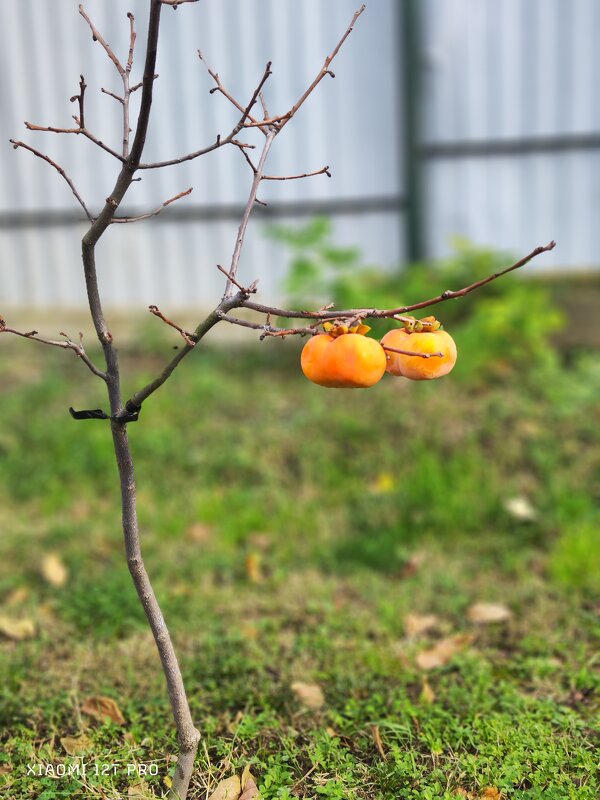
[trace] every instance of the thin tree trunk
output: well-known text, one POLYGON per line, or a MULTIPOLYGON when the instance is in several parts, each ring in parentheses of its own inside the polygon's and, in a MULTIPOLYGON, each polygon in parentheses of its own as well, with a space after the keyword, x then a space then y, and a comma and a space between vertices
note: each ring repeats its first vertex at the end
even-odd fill
POLYGON ((152 631, 160 656, 177 729, 180 750, 172 790, 174 797, 186 798, 200 736, 193 722, 179 665, 169 632, 145 568, 141 550, 136 504, 136 488, 133 461, 125 424, 112 422, 112 431, 114 446, 120 477, 122 505, 122 519, 127 562, 134 584, 152 631))
POLYGON ((141 104, 135 135, 131 151, 119 174, 112 192, 102 210, 82 240, 82 256, 88 301, 96 332, 103 349, 107 368, 105 377, 108 391, 112 420, 111 424, 114 449, 120 477, 124 539, 129 570, 152 631, 162 663, 177 731, 180 750, 171 795, 186 800, 200 734, 193 724, 181 673, 170 635, 144 565, 141 549, 136 504, 136 489, 133 460, 127 434, 126 422, 115 420, 124 411, 120 388, 120 372, 117 352, 104 316, 98 283, 95 256, 96 244, 108 226, 133 180, 144 147, 152 102, 161 8, 161 0, 151 0, 141 104))

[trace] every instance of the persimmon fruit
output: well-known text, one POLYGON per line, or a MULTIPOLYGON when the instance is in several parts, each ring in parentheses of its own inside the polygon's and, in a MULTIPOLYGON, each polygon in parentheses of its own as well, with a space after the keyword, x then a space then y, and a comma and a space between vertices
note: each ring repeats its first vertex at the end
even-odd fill
POLYGON ((304 346, 301 356, 301 365, 304 375, 311 381, 319 385, 331 388, 367 388, 377 383, 385 373, 387 361, 385 352, 379 342, 360 333, 349 332, 336 335, 325 333, 315 335, 304 346))
POLYGON ((421 355, 407 355, 390 350, 386 351, 387 363, 386 370, 393 375, 406 377, 412 380, 428 380, 438 378, 447 374, 453 369, 457 359, 457 350, 454 340, 446 331, 440 329, 428 331, 413 331, 403 328, 390 330, 381 340, 382 346, 431 356, 426 358, 421 355), (430 355, 441 352, 441 356, 430 355))

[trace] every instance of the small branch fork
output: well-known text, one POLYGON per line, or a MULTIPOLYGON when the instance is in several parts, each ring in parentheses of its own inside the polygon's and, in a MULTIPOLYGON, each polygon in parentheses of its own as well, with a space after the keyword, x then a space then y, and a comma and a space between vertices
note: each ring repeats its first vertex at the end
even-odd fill
POLYGON ((38 331, 34 330, 23 332, 17 330, 6 325, 5 320, 0 316, 0 334, 4 333, 11 334, 49 346, 52 346, 73 351, 82 361, 92 373, 106 382, 107 380, 107 374, 95 365, 86 353, 83 344, 83 333, 79 331, 79 343, 73 342, 66 333, 62 332, 59 334, 64 337, 64 340, 55 340, 49 339, 39 336, 38 331))

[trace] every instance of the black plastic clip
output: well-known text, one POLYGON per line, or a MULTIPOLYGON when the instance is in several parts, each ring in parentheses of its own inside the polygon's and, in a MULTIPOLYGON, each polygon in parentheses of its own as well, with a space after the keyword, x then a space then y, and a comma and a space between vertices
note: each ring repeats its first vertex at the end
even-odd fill
POLYGON ((122 424, 137 421, 142 407, 129 400, 127 402, 124 410, 118 414, 110 416, 100 409, 85 410, 77 411, 70 407, 69 411, 72 417, 77 420, 94 419, 108 419, 122 424))
POLYGON ((100 409, 89 410, 85 410, 77 411, 70 406, 69 411, 72 417, 77 420, 92 419, 109 419, 110 417, 104 412, 100 409))
POLYGON ((119 414, 112 417, 113 420, 120 423, 134 422, 138 420, 141 409, 141 405, 137 405, 132 400, 128 400, 125 406, 125 410, 119 414))

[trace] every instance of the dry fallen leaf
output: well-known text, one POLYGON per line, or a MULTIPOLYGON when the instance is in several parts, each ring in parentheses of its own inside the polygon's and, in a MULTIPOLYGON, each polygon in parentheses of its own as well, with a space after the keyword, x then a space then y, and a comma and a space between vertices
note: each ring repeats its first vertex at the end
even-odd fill
POLYGON ((375 725, 372 725, 371 728, 375 744, 380 754, 385 761, 387 761, 387 756, 384 749, 383 744, 380 733, 379 726, 375 725))
POLYGON ((66 567, 60 558, 56 553, 48 553, 43 559, 40 568, 41 573, 46 582, 55 587, 59 588, 65 585, 68 579, 68 572, 66 567))
POLYGON ((480 602, 472 605, 467 611, 467 615, 470 620, 475 623, 483 624, 499 622, 508 620, 512 616, 512 612, 505 606, 501 604, 480 602))
POLYGON ((410 613, 404 616, 404 628, 407 636, 417 636, 429 630, 438 624, 438 616, 431 614, 423 615, 412 613, 410 613))
POLYGON ((507 512, 515 519, 519 521, 528 522, 535 520, 539 514, 527 498, 522 496, 516 496, 505 501, 504 506, 507 512))
POLYGON ((435 701, 436 697, 435 693, 431 686, 426 678, 423 679, 421 694, 420 695, 420 701, 425 704, 431 704, 435 701))
POLYGON ((307 708, 315 710, 321 708, 325 703, 324 695, 321 688, 316 684, 310 684, 302 682, 295 682, 290 686, 298 701, 307 708))
POLYGON ((81 708, 82 712, 98 720, 103 721, 108 717, 112 721, 120 725, 125 724, 125 719, 120 709, 115 701, 111 698, 100 696, 86 698, 81 708))
POLYGON ((129 787, 127 797, 131 800, 145 800, 154 796, 150 794, 149 785, 142 779, 141 781, 129 787))
POLYGON ((5 601, 5 606, 9 607, 21 605, 28 598, 29 594, 29 588, 22 586, 14 589, 7 597, 5 601))
POLYGON ((208 525, 201 522, 195 522, 186 530, 186 538, 194 543, 203 544, 207 542, 212 537, 213 529, 208 525))
POLYGON ((396 485, 396 481, 393 474, 389 472, 380 472, 375 479, 370 485, 370 491, 374 494, 387 494, 393 491, 396 485))
POLYGON ((260 794, 255 780, 250 770, 250 766, 247 764, 242 773, 241 782, 242 795, 240 796, 239 800, 260 800, 260 794))
POLYGON ((473 636, 469 634, 458 634, 444 639, 437 643, 434 647, 419 653, 416 657, 416 662, 419 668, 425 670, 429 670, 446 665, 454 656, 457 653, 473 641, 473 636))
POLYGON ((0 764, 0 776, 5 775, 10 773, 13 769, 12 765, 4 763, 6 764, 0 764))
POLYGON ((236 775, 234 775, 229 778, 220 781, 215 791, 210 795, 209 800, 240 800, 241 786, 240 778, 236 775))
POLYGON ((256 584, 263 582, 263 576, 261 566, 261 558, 259 554, 255 553, 250 553, 246 556, 245 563, 246 574, 249 581, 256 584))
POLYGON ((60 740, 61 744, 68 755, 75 756, 88 751, 93 747, 93 742, 87 735, 81 734, 80 736, 74 737, 62 737, 60 740))
POLYGON ((481 800, 501 800, 502 796, 500 790, 494 787, 489 787, 484 790, 481 800))
POLYGON ((35 636, 36 630, 36 626, 33 620, 29 618, 16 619, 2 615, 0 618, 0 633, 6 637, 13 640, 20 641, 35 636))

